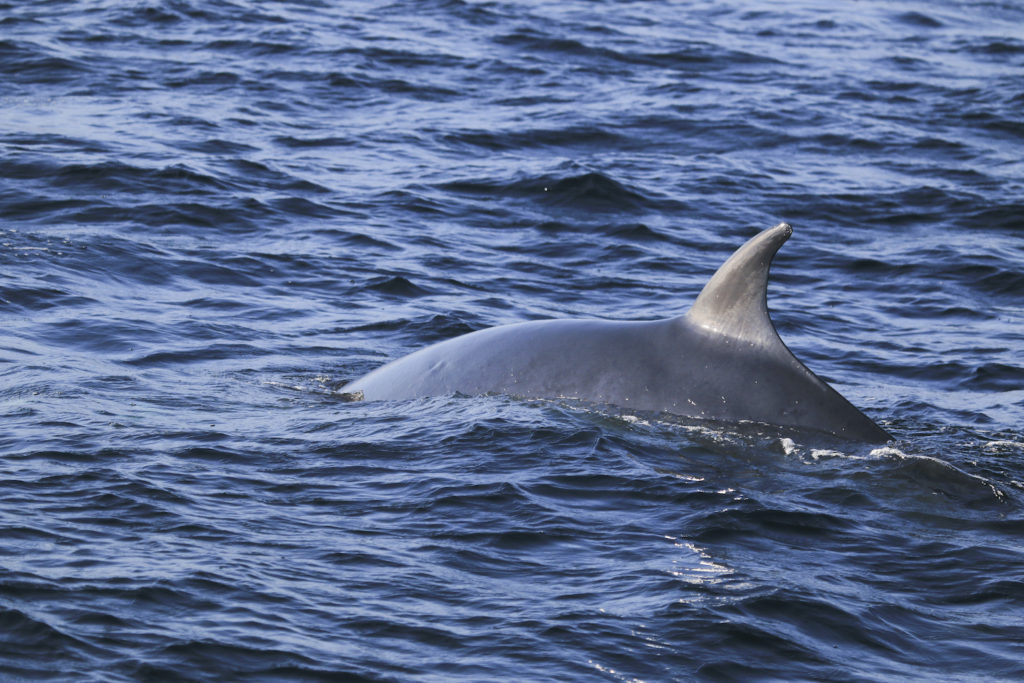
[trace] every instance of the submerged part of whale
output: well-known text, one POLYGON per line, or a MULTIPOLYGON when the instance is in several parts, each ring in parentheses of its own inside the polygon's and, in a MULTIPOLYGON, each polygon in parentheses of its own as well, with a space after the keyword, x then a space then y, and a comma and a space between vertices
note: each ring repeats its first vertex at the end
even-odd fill
POLYGON ((527 322, 484 329, 432 345, 383 366, 341 388, 355 400, 402 399, 460 393, 465 395, 502 394, 525 398, 568 399, 612 405, 634 411, 658 411, 696 419, 736 422, 748 421, 826 433, 852 440, 881 443, 892 437, 801 363, 783 343, 768 314, 766 296, 769 269, 774 255, 793 232, 789 224, 782 223, 751 238, 726 261, 706 285, 687 314, 680 317, 642 322, 561 319, 527 322))

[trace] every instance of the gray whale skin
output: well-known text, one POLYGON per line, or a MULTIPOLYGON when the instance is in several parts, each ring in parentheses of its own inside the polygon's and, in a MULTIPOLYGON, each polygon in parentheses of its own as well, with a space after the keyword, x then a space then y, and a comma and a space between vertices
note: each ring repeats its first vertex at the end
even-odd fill
POLYGON ((774 255, 792 233, 791 225, 783 222, 751 238, 720 267, 684 316, 652 321, 626 321, 558 319, 526 322, 489 328, 440 342, 387 364, 340 389, 353 400, 404 399, 460 393, 467 395, 502 394, 523 398, 568 399, 616 406, 632 411, 657 411, 700 420, 752 422, 829 434, 845 439, 882 444, 892 437, 805 366, 790 351, 778 335, 768 313, 766 295, 769 270, 774 255))

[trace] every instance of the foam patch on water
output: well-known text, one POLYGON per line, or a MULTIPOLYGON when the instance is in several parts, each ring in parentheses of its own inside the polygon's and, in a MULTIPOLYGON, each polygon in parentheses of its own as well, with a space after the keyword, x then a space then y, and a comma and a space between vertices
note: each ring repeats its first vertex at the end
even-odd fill
POLYGON ((982 448, 986 451, 991 453, 1004 454, 1021 453, 1024 449, 1024 444, 1008 440, 997 440, 985 443, 982 448))
POLYGON ((905 453, 899 449, 888 445, 873 449, 869 453, 870 456, 875 458, 894 457, 908 457, 905 453))

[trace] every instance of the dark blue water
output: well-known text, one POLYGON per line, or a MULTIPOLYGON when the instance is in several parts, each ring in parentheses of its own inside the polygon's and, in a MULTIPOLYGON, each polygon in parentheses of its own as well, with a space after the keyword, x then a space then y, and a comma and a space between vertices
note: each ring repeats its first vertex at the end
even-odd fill
POLYGON ((214 0, 0 2, 0 677, 93 680, 785 680, 1022 679, 1024 667, 1024 7, 1012 2, 466 2, 253 2, 214 0), (778 330, 797 355, 897 438, 886 447, 817 448, 763 433, 740 433, 499 397, 346 404, 336 390, 350 379, 428 343, 492 325, 548 317, 658 318, 683 313, 716 267, 746 238, 783 219, 796 229, 776 261, 768 296, 778 330))

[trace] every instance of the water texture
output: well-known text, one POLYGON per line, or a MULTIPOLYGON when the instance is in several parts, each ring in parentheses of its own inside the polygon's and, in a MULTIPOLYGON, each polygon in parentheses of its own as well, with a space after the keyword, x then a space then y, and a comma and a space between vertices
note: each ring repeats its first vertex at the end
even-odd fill
POLYGON ((1024 673, 1024 8, 1013 2, 466 2, 253 2, 214 0, 0 2, 0 678, 110 681, 265 680, 1020 680, 1024 673), (337 395, 343 383, 423 345, 496 324, 552 317, 655 318, 683 314, 713 270, 746 238, 783 219, 796 229, 775 262, 768 300, 781 335, 798 356, 896 437, 887 447, 802 444, 764 430, 695 425, 499 396, 350 404, 337 395))

